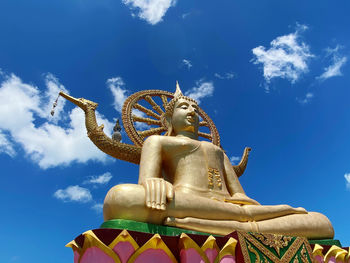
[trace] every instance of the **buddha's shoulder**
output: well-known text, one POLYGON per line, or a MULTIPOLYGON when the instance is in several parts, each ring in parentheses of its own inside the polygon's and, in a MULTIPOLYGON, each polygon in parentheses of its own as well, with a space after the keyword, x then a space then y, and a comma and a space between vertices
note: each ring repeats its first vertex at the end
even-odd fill
POLYGON ((223 151, 220 147, 216 145, 211 142, 207 141, 201 141, 202 145, 207 148, 210 148, 215 149, 221 151, 223 151))
POLYGON ((156 135, 152 135, 150 136, 144 141, 144 145, 149 144, 161 143, 164 136, 156 135))
POLYGON ((148 137, 145 142, 148 141, 146 142, 161 143, 165 143, 169 142, 172 143, 177 141, 181 141, 181 138, 179 138, 172 136, 156 135, 152 135, 148 137))
POLYGON ((153 135, 151 136, 150 136, 146 139, 145 143, 150 144, 172 145, 182 145, 195 144, 197 145, 199 141, 194 140, 187 138, 171 136, 153 135))
POLYGON ((145 144, 162 144, 170 142, 172 142, 176 141, 176 138, 171 136, 154 135, 150 135, 145 141, 145 144))
POLYGON ((197 146, 198 144, 199 143, 205 147, 205 148, 209 148, 216 149, 221 151, 223 150, 219 147, 210 142, 206 141, 202 141, 194 140, 189 138, 170 136, 157 135, 153 135, 148 137, 145 141, 146 144, 180 144, 182 145, 193 144, 197 146))

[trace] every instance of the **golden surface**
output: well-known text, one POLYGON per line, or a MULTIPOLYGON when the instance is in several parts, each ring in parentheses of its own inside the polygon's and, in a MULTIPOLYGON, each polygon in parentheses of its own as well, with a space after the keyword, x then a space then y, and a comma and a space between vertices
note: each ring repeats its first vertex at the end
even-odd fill
POLYGON ((246 195, 238 179, 246 167, 250 148, 246 148, 239 166, 232 166, 229 159, 220 145, 219 135, 213 122, 198 106, 194 100, 183 96, 178 85, 172 99, 168 103, 169 93, 155 90, 143 91, 131 95, 126 101, 123 107, 123 124, 129 136, 136 146, 114 142, 112 146, 110 140, 103 132, 102 128, 97 126, 94 111, 98 104, 82 99, 76 99, 63 93, 60 94, 79 106, 85 111, 88 134, 91 140, 103 151, 119 159, 129 161, 140 164, 138 185, 124 184, 114 186, 107 194, 104 203, 104 220, 126 219, 157 224, 163 224, 217 234, 227 234, 235 230, 239 230, 266 233, 272 233, 313 238, 332 238, 334 233, 331 223, 324 215, 312 212, 308 213, 304 208, 293 208, 287 205, 263 206, 246 195), (158 128, 152 127, 142 131, 136 131, 134 121, 148 122, 153 117, 158 128), (200 122, 199 117, 203 118, 202 125, 207 125, 210 131, 210 137, 199 132, 200 122), (135 118, 132 111, 135 107, 149 117, 135 118), (213 139, 210 141, 198 141, 198 135, 213 139), (141 105, 141 100, 149 104, 152 110, 141 105), (164 109, 163 111, 156 102, 158 98, 164 109), (167 132, 163 135, 152 135, 163 131, 167 132), (139 152, 142 146, 141 157, 139 152))

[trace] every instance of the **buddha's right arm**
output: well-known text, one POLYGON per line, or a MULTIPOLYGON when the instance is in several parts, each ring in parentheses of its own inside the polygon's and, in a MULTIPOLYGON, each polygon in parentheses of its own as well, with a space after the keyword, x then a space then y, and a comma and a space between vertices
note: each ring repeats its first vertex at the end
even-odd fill
POLYGON ((160 136, 150 136, 144 143, 142 148, 139 175, 139 184, 143 185, 145 189, 145 205, 150 208, 160 210, 166 210, 166 200, 172 200, 174 194, 172 184, 171 184, 163 179, 161 174, 162 168, 162 141, 160 136))
POLYGON ((140 164, 139 173, 139 184, 143 184, 147 178, 161 178, 162 153, 162 147, 161 138, 158 136, 151 136, 146 139, 142 147, 140 164))

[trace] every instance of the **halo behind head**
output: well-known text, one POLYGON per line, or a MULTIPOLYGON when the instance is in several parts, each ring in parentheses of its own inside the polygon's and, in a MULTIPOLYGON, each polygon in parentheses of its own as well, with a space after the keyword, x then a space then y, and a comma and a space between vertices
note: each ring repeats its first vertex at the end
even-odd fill
MULTIPOLYGON (((195 102, 195 100, 185 96, 180 92, 177 93, 177 98, 174 98, 175 94, 167 91, 157 90, 145 90, 134 93, 125 100, 122 111, 122 115, 123 125, 127 134, 136 146, 142 146, 145 139, 149 136, 158 134, 161 135, 165 132, 169 133, 168 127, 171 127, 165 118, 168 114, 170 122, 172 116, 175 104, 180 98, 184 98, 187 100, 195 102), (144 123, 157 127, 150 127, 146 129, 139 130, 135 125, 137 123, 144 123), (138 109, 145 115, 137 116, 133 113, 133 109, 138 109), (145 102, 144 106, 138 103, 141 102, 145 102), (169 103, 167 99, 171 99, 169 103), (162 104, 158 102, 162 100, 162 104)), ((199 137, 212 141, 215 145, 220 146, 220 138, 214 123, 206 113, 198 106, 198 114, 202 120, 200 121, 199 126, 209 128, 210 132, 208 133, 202 130, 197 133, 199 137)))

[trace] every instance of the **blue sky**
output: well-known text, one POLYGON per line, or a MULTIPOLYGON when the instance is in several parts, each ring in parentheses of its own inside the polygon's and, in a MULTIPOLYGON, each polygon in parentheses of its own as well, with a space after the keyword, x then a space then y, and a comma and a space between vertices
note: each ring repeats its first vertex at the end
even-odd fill
MULTIPOLYGON (((349 105, 350 5, 349 1, 248 1, 94 0, 15 0, 1 0, 0 5, 0 158, 1 170, 0 198, 3 211, 0 221, 2 228, 0 262, 68 262, 72 260, 72 252, 63 246, 85 230, 97 228, 103 222, 101 205, 108 189, 118 183, 137 183, 138 166, 113 159, 98 151, 86 136, 82 112, 60 98, 54 118, 49 113, 59 90, 64 90, 76 97, 82 97, 98 102, 99 123, 104 123, 106 132, 110 134, 116 118, 120 118, 121 105, 126 96, 143 89, 158 89, 174 91, 177 79, 183 91, 197 98, 201 106, 214 121, 220 133, 222 146, 233 161, 237 161, 245 146, 253 147, 246 172, 240 179, 247 195, 264 204, 290 204, 326 214, 335 227, 335 238, 341 240, 343 246, 350 246, 349 216, 350 186, 350 109, 349 105)), ((122 140, 129 142, 124 132, 122 140)))

